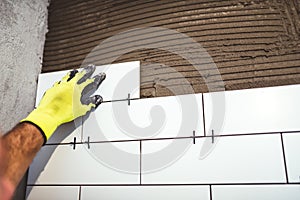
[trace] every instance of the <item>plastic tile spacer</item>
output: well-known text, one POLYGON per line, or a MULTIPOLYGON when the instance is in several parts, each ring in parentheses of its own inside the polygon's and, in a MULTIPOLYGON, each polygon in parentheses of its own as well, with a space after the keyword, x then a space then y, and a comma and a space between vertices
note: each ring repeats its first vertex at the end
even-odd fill
POLYGON ((195 144, 195 130, 193 130, 193 144, 195 144))
POLYGON ((74 137, 73 144, 73 150, 77 149, 76 148, 76 137, 74 137))
POLYGON ((127 97, 128 105, 129 107, 130 105, 130 93, 128 93, 128 99, 127 97))
POLYGON ((88 149, 90 149, 90 136, 88 136, 88 139, 86 143, 87 143, 88 149))

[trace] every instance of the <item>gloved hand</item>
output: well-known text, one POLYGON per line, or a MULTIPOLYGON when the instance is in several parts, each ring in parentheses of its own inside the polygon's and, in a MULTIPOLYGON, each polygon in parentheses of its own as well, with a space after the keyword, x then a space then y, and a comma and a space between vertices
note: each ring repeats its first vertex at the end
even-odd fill
POLYGON ((79 117, 84 115, 94 107, 95 108, 103 102, 101 95, 89 96, 94 93, 105 78, 105 74, 101 73, 92 78, 90 78, 95 70, 95 65, 90 65, 86 68, 85 68, 80 72, 74 70, 68 73, 62 80, 55 83, 52 88, 48 89, 45 93, 37 108, 30 113, 25 119, 21 120, 21 122, 28 122, 38 126, 44 134, 45 143, 47 141, 57 128, 60 125, 71 121, 79 117))

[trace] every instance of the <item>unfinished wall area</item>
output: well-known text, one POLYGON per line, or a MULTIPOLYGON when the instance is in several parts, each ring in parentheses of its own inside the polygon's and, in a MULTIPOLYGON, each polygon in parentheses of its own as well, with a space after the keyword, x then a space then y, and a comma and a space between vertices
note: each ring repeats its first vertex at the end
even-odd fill
POLYGON ((34 107, 37 82, 37 77, 41 70, 41 65, 46 32, 47 30, 47 17, 48 13, 47 8, 48 4, 48 0, 1 0, 0 3, 0 53, 1 69, 0 78, 1 82, 0 87, 0 108, 0 132, 4 133, 11 129, 16 123, 27 115, 34 107))
POLYGON ((73 68, 87 63, 85 59, 95 47, 104 41, 122 32, 143 27, 160 27, 175 30, 188 36, 203 46, 212 58, 218 69, 224 82, 224 87, 219 81, 215 81, 216 74, 211 72, 209 66, 213 63, 203 60, 197 61, 197 52, 192 48, 181 48, 180 39, 169 33, 146 32, 142 34, 129 35, 129 37, 110 41, 102 51, 94 52, 89 62, 100 65, 109 63, 109 59, 117 52, 125 48, 135 47, 137 50, 129 52, 118 58, 117 62, 121 62, 137 60, 141 60, 141 97, 167 96, 172 95, 172 90, 179 94, 191 93, 188 87, 192 86, 194 92, 207 92, 208 89, 202 75, 213 85, 213 90, 218 90, 223 87, 227 90, 294 84, 300 84, 300 21, 299 16, 300 6, 298 0, 166 0, 162 1, 150 0, 120 0, 116 1, 112 0, 101 1, 93 0, 52 0, 49 11, 49 32, 46 39, 44 55, 43 72, 47 72, 73 68), (155 43, 167 46, 179 42, 172 48, 180 53, 176 54, 161 49, 151 48, 142 42, 155 37, 155 43), (194 68, 190 62, 181 57, 180 52, 195 53, 195 61, 201 66, 201 70, 194 68))

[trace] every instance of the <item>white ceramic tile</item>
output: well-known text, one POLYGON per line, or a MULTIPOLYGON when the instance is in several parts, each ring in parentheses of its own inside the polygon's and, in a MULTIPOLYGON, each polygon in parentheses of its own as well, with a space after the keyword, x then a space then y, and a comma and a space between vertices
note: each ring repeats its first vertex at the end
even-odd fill
POLYGON ((127 101, 123 101, 108 103, 104 103, 98 107, 96 111, 90 114, 90 116, 83 122, 83 136, 85 142, 89 136, 91 141, 105 141, 138 139, 153 138, 168 138, 193 136, 193 130, 195 130, 195 135, 204 136, 202 105, 202 94, 192 94, 188 95, 172 96, 166 97, 132 100, 129 106, 127 101))
POLYGON ((42 200, 40 199, 47 200, 78 200, 79 196, 79 187, 71 186, 73 187, 67 186, 60 186, 62 187, 56 186, 32 186, 28 186, 27 189, 27 193, 26 198, 28 200, 42 200))
MULTIPOLYGON (((140 65, 139 61, 133 61, 135 62, 130 62, 108 65, 101 66, 97 66, 95 71, 93 75, 95 75, 101 72, 106 72, 106 77, 105 81, 101 84, 99 88, 95 93, 101 95, 104 101, 124 99, 128 98, 128 93, 130 93, 131 98, 140 98, 140 65)), ((37 94, 36 101, 36 106, 38 105, 42 97, 46 90, 52 87, 54 83, 58 81, 67 74, 70 70, 63 71, 47 73, 40 74, 38 82, 37 94)))
POLYGON ((291 131, 295 131, 300 130, 300 124, 298 119, 298 115, 300 112, 300 85, 291 85, 289 86, 285 86, 265 88, 241 90, 237 91, 230 91, 204 94, 204 102, 205 118, 207 134, 210 134, 212 129, 214 129, 216 134, 232 134, 255 133, 268 132, 291 131))
POLYGON ((123 186, 113 187, 109 186, 105 187, 97 187, 82 187, 81 196, 81 200, 98 200, 101 196, 101 199, 110 200, 120 200, 124 199, 137 200, 151 200, 155 199, 159 200, 163 199, 182 200, 182 199, 189 200, 209 200, 209 186, 123 186))
POLYGON ((196 144, 192 144, 192 139, 176 139, 168 146, 161 150, 161 146, 164 146, 167 141, 161 140, 157 141, 144 141, 142 144, 142 183, 146 184, 175 183, 199 183, 203 184, 214 183, 285 183, 285 175, 281 141, 279 133, 270 135, 233 136, 220 138, 217 144, 210 154, 203 159, 198 159, 202 148, 207 148, 202 145, 206 141, 212 138, 200 138, 196 139, 196 144))
POLYGON ((95 93, 102 96, 104 101, 116 100, 123 99, 128 99, 128 93, 130 93, 130 98, 140 98, 140 61, 129 62, 109 65, 101 66, 97 67, 93 75, 95 75, 101 72, 106 72, 106 78, 95 93))
POLYGON ((285 152, 287 167, 288 176, 289 182, 300 183, 300 155, 299 157, 300 149, 300 133, 293 133, 291 134, 283 134, 283 140, 284 144, 285 152))
MULTIPOLYGON (((101 72, 105 72, 107 76, 105 81, 101 84, 99 88, 94 94, 101 94, 104 100, 113 100, 124 99, 128 97, 128 93, 130 93, 132 98, 139 98, 140 73, 139 68, 139 61, 131 62, 110 65, 100 66, 96 67, 94 74, 95 75, 101 72)), ((74 121, 64 125, 58 128, 51 138, 47 142, 47 144, 58 143, 66 143, 72 141, 75 136, 77 141, 81 141, 81 128, 82 120, 81 118, 74 121)), ((48 89, 56 82, 58 81, 70 71, 69 70, 63 71, 40 74, 37 91, 36 106, 38 104, 44 93, 48 89)))
POLYGON ((106 143, 90 144, 90 150, 86 144, 76 144, 75 150, 73 150, 73 146, 69 145, 52 145, 44 146, 35 158, 29 169, 28 184, 102 184, 139 183, 139 155, 140 149, 139 142, 122 142, 118 143, 106 143), (124 148, 133 153, 129 153, 123 150, 124 148))
POLYGON ((299 185, 257 185, 253 186, 241 185, 239 186, 212 186, 212 195, 214 200, 270 200, 299 200, 300 198, 300 189, 299 185))

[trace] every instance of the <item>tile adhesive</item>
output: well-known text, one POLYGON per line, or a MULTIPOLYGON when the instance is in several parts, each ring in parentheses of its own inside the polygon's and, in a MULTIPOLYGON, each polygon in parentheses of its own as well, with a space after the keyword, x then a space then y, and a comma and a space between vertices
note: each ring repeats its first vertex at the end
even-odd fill
MULTIPOLYGON (((158 1, 148 1, 140 0, 134 1, 122 0, 118 1, 52 0, 49 9, 49 28, 44 51, 43 72, 48 72, 72 68, 80 65, 89 53, 102 42, 122 32, 143 27, 161 27, 177 31, 188 36, 200 44, 212 58, 218 69, 224 83, 215 80, 216 72, 211 71, 210 63, 190 46, 183 48, 178 45, 171 47, 176 53, 164 49, 152 48, 150 44, 137 46, 134 50, 121 55, 115 62, 123 62, 137 60, 141 60, 141 97, 167 96, 177 94, 195 93, 222 90, 230 90, 294 84, 300 84, 300 69, 299 12, 300 8, 298 0, 282 1, 224 0, 220 1, 204 0, 192 0, 178 1, 174 0, 158 1), (192 56, 188 60, 183 58, 182 54, 187 53, 192 56), (200 67, 196 68, 191 63, 200 61, 200 67), (205 79, 213 86, 208 89, 205 79)), ((94 59, 89 60, 98 65, 107 64, 111 56, 122 48, 130 47, 150 38, 156 33, 148 33, 136 35, 130 35, 115 46, 116 39, 108 42, 103 50, 98 52, 93 52, 94 59)), ((149 41, 153 44, 170 45, 183 40, 170 36, 165 37, 162 31, 155 39, 149 41)))

